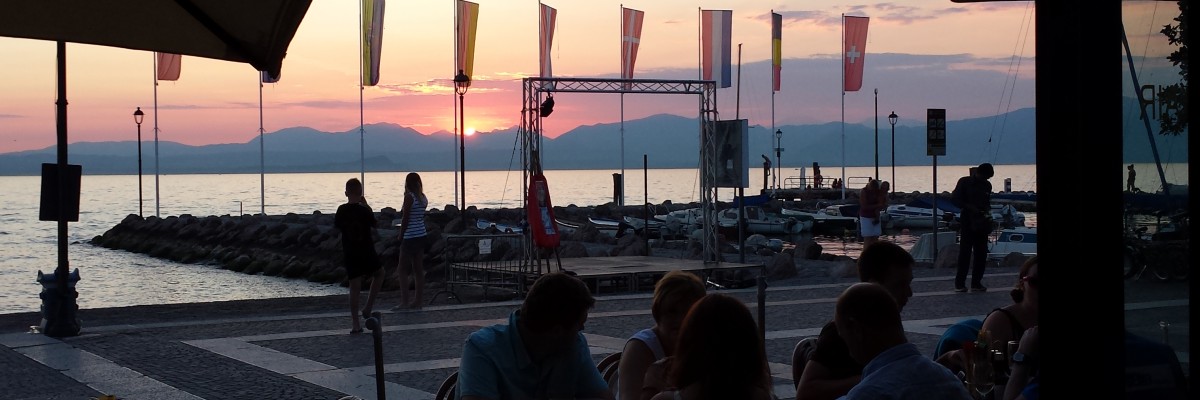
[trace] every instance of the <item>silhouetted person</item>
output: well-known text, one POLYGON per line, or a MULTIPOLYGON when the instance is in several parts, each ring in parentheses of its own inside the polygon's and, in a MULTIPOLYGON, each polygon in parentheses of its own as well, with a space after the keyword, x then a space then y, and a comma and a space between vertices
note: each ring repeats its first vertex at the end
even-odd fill
POLYGON ((361 333, 360 312, 363 318, 369 318, 384 277, 384 271, 374 246, 374 239, 376 220, 372 210, 363 196, 363 185, 358 179, 353 178, 346 181, 345 192, 348 201, 337 209, 333 226, 340 231, 345 265, 349 282, 349 292, 352 321, 352 334, 361 333), (372 276, 365 308, 360 311, 358 307, 362 281, 368 275, 372 276))
POLYGON ((1136 176, 1136 172, 1133 164, 1129 164, 1127 168, 1128 172, 1127 175, 1127 192, 1136 192, 1137 190, 1135 184, 1136 176))
POLYGON ((971 272, 971 290, 982 292, 987 290, 982 284, 988 248, 987 247, 988 235, 992 228, 992 223, 990 201, 991 185, 988 180, 995 174, 991 163, 984 163, 979 165, 971 175, 960 178, 952 194, 952 203, 961 209, 960 218, 961 233, 955 285, 955 292, 967 292, 966 279, 969 268, 971 272))

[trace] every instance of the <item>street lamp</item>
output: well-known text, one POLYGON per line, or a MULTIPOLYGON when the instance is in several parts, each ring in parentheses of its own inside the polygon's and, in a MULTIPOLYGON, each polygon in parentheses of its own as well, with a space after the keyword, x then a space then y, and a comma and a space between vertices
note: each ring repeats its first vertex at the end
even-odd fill
POLYGON ((889 196, 895 196, 891 194, 895 192, 897 183, 895 179, 895 135, 894 137, 895 130, 895 126, 898 120, 898 117, 893 110, 888 117, 892 132, 891 137, 892 141, 891 148, 892 156, 891 154, 892 170, 891 192, 890 191, 889 196))
POLYGON ((776 141, 776 155, 777 159, 776 164, 776 170, 775 179, 776 183, 775 188, 781 188, 779 179, 779 175, 781 171, 781 157, 782 145, 781 141, 782 135, 782 131, 778 129, 775 133, 776 141))
POLYGON ((143 216, 142 176, 142 159, 141 148, 142 143, 140 126, 141 126, 144 116, 144 112, 140 110, 138 106, 133 115, 137 128, 137 143, 138 165, 138 177, 139 199, 139 216, 143 216))
POLYGON ((459 97, 459 111, 460 137, 459 135, 460 145, 460 169, 461 173, 460 182, 461 204, 460 209, 465 211, 466 207, 465 176, 465 136, 466 134, 464 125, 463 98, 469 87, 471 79, 460 69, 453 79, 455 86, 455 91, 459 97))

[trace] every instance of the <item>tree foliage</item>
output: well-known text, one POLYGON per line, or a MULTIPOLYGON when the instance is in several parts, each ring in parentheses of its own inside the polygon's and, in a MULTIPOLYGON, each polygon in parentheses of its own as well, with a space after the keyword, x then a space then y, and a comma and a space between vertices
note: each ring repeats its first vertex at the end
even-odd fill
POLYGON ((1176 50, 1168 55, 1167 59, 1180 68, 1179 73, 1182 79, 1177 83, 1162 87, 1158 96, 1163 105, 1159 118, 1160 128, 1160 134, 1167 135, 1178 135, 1188 129, 1187 109, 1188 101, 1187 95, 1188 75, 1188 42, 1186 34, 1187 24, 1187 0, 1178 0, 1180 15, 1173 20, 1177 22, 1177 25, 1166 24, 1160 32, 1166 36, 1170 45, 1179 46, 1176 50))

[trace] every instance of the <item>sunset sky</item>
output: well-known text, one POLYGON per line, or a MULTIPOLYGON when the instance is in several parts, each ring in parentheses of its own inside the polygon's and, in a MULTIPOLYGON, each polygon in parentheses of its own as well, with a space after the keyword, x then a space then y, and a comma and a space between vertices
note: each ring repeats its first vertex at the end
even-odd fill
MULTIPOLYGON (((769 13, 773 9, 783 15, 783 87, 775 96, 775 125, 842 121, 839 76, 841 14, 870 17, 863 90, 845 95, 845 121, 862 124, 874 119, 873 89, 878 89, 882 124, 891 110, 902 116, 902 124, 923 124, 924 108, 947 108, 949 120, 981 116, 1033 106, 1034 44, 1032 1, 960 4, 945 0, 914 0, 869 4, 832 0, 783 1, 751 0, 716 1, 626 0, 623 5, 646 12, 635 78, 698 79, 698 9, 733 9, 733 53, 741 42, 743 66, 739 96, 735 64, 735 87, 719 90, 718 103, 722 120, 740 116, 757 125, 771 126, 769 13)), ((268 133, 296 125, 334 132, 357 130, 360 122, 358 38, 360 26, 357 0, 315 0, 289 48, 280 82, 263 87, 264 128, 268 133)), ((391 122, 427 133, 453 129, 453 1, 392 1, 386 5, 380 85, 364 88, 363 119, 366 123, 391 122)), ((258 74, 249 65, 184 56, 180 80, 159 82, 157 111, 160 140, 194 144, 247 142, 259 134, 258 74)), ((142 139, 153 140, 154 120, 153 53, 68 43, 68 108, 70 142, 132 140, 137 136, 132 114, 136 106, 147 112, 142 139)), ((482 132, 518 125, 521 102, 520 78, 538 74, 538 2, 530 0, 481 0, 473 84, 465 99, 466 126, 482 132)), ((0 153, 54 146, 55 43, 0 37, 0 153)), ((619 72, 619 1, 545 1, 559 12, 552 57, 556 76, 617 77, 619 72)), ((556 136, 579 125, 620 120, 619 95, 561 95, 554 115, 544 122, 547 136, 556 136)), ((626 95, 625 120, 661 113, 696 116, 695 97, 626 95)), ((1161 2, 1164 15, 1176 13, 1173 3, 1161 2)))

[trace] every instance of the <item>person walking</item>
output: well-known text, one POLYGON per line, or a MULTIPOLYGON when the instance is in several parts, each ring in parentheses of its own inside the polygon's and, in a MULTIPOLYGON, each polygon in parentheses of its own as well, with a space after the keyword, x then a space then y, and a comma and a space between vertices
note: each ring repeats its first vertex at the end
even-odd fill
POLYGON ((429 202, 423 192, 423 185, 420 175, 413 171, 406 175, 404 198, 401 213, 401 220, 399 229, 401 242, 397 271, 400 277, 401 303, 393 308, 393 310, 411 309, 418 310, 422 309, 424 281, 423 261, 427 244, 427 231, 425 225, 425 212, 429 202), (410 299, 410 285, 412 294, 410 299))
POLYGON ((1127 175, 1127 191, 1131 193, 1138 191, 1135 185, 1136 173, 1134 168, 1134 164, 1130 164, 1127 168, 1128 172, 1127 175))
POLYGON ((878 238, 882 233, 882 225, 879 219, 879 213, 881 209, 882 202, 880 181, 872 179, 861 189, 859 200, 860 205, 859 210, 859 220, 860 234, 863 238, 863 243, 864 247, 868 246, 878 240, 878 238))
POLYGON ((351 334, 362 333, 360 314, 363 319, 369 318, 376 298, 384 278, 384 272, 374 245, 376 221, 373 211, 363 195, 363 185, 356 177, 347 181, 345 185, 345 195, 348 201, 337 209, 334 220, 334 227, 340 231, 345 267, 349 281, 349 296, 352 321, 351 334), (360 311, 358 307, 362 281, 369 274, 371 278, 370 287, 365 307, 360 311))
POLYGON ((971 292, 983 292, 987 290, 982 284, 987 254, 988 235, 992 229, 992 219, 990 209, 991 184, 988 180, 995 174, 991 163, 984 163, 976 167, 974 173, 959 179, 952 193, 952 203, 961 209, 960 219, 961 233, 955 281, 955 292, 967 292, 966 281, 968 268, 971 272, 971 292))

